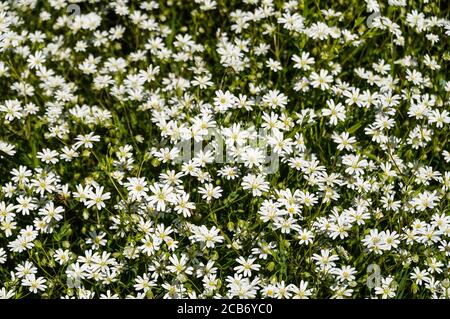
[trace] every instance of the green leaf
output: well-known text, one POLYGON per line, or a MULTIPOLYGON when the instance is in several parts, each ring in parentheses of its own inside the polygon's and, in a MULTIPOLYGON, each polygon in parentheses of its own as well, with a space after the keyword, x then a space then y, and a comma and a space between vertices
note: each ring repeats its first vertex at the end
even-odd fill
POLYGON ((351 127, 346 131, 350 134, 351 134, 355 133, 362 125, 362 123, 360 122, 356 124, 351 127))

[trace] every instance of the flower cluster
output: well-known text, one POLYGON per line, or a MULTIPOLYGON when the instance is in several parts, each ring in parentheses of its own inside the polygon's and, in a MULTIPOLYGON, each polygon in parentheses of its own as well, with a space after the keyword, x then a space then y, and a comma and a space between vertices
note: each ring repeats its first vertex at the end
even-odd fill
POLYGON ((0 298, 40 297, 45 298, 450 298, 450 139, 449 19, 445 1, 364 1, 186 0, 110 1, 94 0, 0 1, 0 298))

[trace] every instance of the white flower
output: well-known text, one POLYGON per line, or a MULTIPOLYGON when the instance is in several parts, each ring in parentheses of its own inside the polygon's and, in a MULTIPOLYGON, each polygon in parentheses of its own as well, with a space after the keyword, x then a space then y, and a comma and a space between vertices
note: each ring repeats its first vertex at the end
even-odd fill
POLYGON ((274 60, 271 58, 269 58, 266 62, 267 67, 272 71, 276 73, 277 72, 282 70, 281 63, 278 61, 274 60))
POLYGON ((350 155, 346 155, 342 157, 342 163, 348 167, 345 170, 345 172, 351 175, 359 176, 363 174, 364 173, 364 169, 368 164, 367 160, 361 158, 359 154, 355 155, 351 154, 350 155))
POLYGON ((127 188, 129 196, 134 200, 140 201, 139 200, 144 196, 145 196, 147 191, 149 190, 147 186, 147 181, 146 183, 145 178, 138 178, 134 177, 132 178, 128 178, 128 182, 123 185, 127 187, 127 188))
POLYGON ((238 274, 243 273, 244 278, 245 277, 251 277, 252 271, 259 271, 259 270, 261 266, 258 264, 254 263, 256 259, 257 258, 251 258, 245 259, 244 257, 240 256, 236 261, 241 265, 234 267, 234 269, 238 274))
POLYGON ((44 55, 42 51, 36 51, 34 55, 30 55, 27 60, 29 68, 32 69, 42 67, 46 60, 44 55))
POLYGON ((189 201, 190 194, 189 196, 188 192, 183 194, 177 194, 175 199, 174 202, 174 209, 178 214, 182 214, 185 217, 189 217, 192 215, 192 211, 196 208, 195 204, 189 201))
MULTIPOLYGON (((16 149, 15 145, 5 142, 1 140, 0 141, 0 151, 10 156, 14 156, 14 155, 16 152, 15 147, 16 149)), ((4 158, 3 157, 0 152, 0 157, 0 158, 4 158)))
POLYGON ((305 71, 307 71, 311 69, 311 66, 309 65, 313 65, 315 63, 315 59, 312 57, 309 56, 311 55, 307 52, 302 52, 301 55, 301 57, 295 54, 292 56, 292 60, 295 62, 294 67, 294 68, 301 69, 305 71))
POLYGON ((337 149, 340 150, 347 150, 351 151, 353 149, 353 145, 356 141, 357 140, 353 137, 350 137, 348 132, 343 132, 343 133, 339 135, 335 132, 332 136, 333 141, 338 144, 337 149))
POLYGON ((156 210, 159 211, 163 211, 166 209, 166 205, 170 203, 173 203, 175 198, 175 194, 173 192, 173 187, 170 186, 166 184, 162 185, 158 183, 154 183, 153 185, 150 185, 150 191, 154 194, 150 196, 149 195, 149 200, 152 205, 156 205, 156 210))
POLYGON ((100 136, 96 135, 95 136, 92 132, 86 135, 79 135, 74 139, 77 141, 73 146, 76 151, 79 147, 83 146, 86 148, 92 148, 93 146, 93 142, 99 142, 100 140, 100 136))
POLYGON ((383 250, 387 250, 389 247, 386 243, 385 239, 385 235, 383 232, 379 233, 378 229, 371 229, 369 234, 365 236, 363 240, 362 241, 365 247, 366 246, 369 250, 373 251, 378 254, 381 254, 383 250))
POLYGON ((328 107, 329 108, 326 108, 322 109, 322 115, 325 116, 330 116, 329 124, 333 125, 337 125, 338 121, 344 121, 346 118, 346 114, 344 106, 340 103, 336 104, 333 100, 327 100, 326 103, 328 107))
POLYGON ((49 202, 43 208, 39 209, 39 215, 43 216, 43 220, 47 223, 50 223, 52 220, 59 221, 63 218, 62 212, 63 214, 64 210, 61 206, 59 206, 55 207, 53 202, 49 202))
POLYGON ((437 195, 436 191, 431 192, 427 191, 421 192, 423 193, 418 194, 418 196, 413 198, 410 202, 417 210, 422 211, 426 210, 427 209, 433 209, 437 204, 438 199, 439 201, 439 197, 437 195))
POLYGON ((251 190, 254 197, 255 196, 261 196, 265 191, 266 193, 269 189, 269 184, 264 178, 264 176, 260 175, 249 174, 243 177, 242 186, 244 190, 251 190))
POLYGON ((209 203, 213 198, 216 199, 220 198, 222 195, 222 190, 220 186, 214 187, 214 185, 210 183, 208 183, 203 187, 199 187, 198 190, 199 193, 202 194, 202 198, 206 200, 209 203))
POLYGON ((0 104, 0 112, 2 112, 6 113, 5 116, 5 120, 9 122, 13 121, 15 119, 20 119, 24 116, 23 115, 22 113, 23 109, 20 103, 17 99, 13 99, 15 100, 8 100, 4 101, 4 104, 0 104))
POLYGON ((89 200, 85 202, 87 208, 89 208, 95 205, 97 209, 100 210, 106 206, 104 202, 106 200, 110 199, 111 197, 109 192, 103 193, 105 187, 101 186, 95 186, 95 191, 89 190, 85 197, 89 200))
POLYGON ((214 248, 216 243, 220 243, 224 241, 224 237, 219 235, 219 229, 218 229, 214 226, 210 229, 209 229, 204 225, 199 226, 192 225, 191 231, 193 235, 190 236, 189 239, 194 242, 200 242, 205 243, 205 248, 214 248))
POLYGON ((277 90, 269 90, 269 92, 268 93, 264 95, 262 99, 263 103, 267 105, 273 109, 280 108, 285 108, 287 104, 288 100, 287 96, 277 90))
POLYGON ((38 277, 36 278, 34 274, 31 274, 22 279, 22 285, 28 287, 29 287, 30 292, 36 293, 39 291, 45 291, 48 287, 44 284, 46 283, 46 279, 42 277, 38 277))
POLYGON ((230 91, 223 92, 222 90, 218 90, 217 92, 216 90, 216 96, 214 99, 214 104, 218 111, 222 113, 231 108, 233 108, 236 102, 236 97, 229 92, 230 91))
POLYGON ((45 149, 43 149, 42 152, 38 152, 37 154, 37 158, 41 159, 44 163, 48 164, 50 163, 54 164, 58 162, 60 160, 58 159, 59 153, 54 150, 51 150, 47 148, 45 149))
POLYGON ((7 259, 7 256, 5 250, 2 248, 0 248, 0 265, 5 263, 7 259))
POLYGON ((330 88, 330 87, 329 83, 333 82, 333 78, 329 73, 327 70, 322 69, 318 72, 320 73, 312 72, 310 77, 311 85, 315 88, 319 87, 322 90, 326 90, 330 88))
POLYGON ((336 265, 334 261, 340 260, 338 256, 333 254, 330 255, 330 250, 326 249, 322 249, 321 248, 320 255, 315 253, 311 258, 311 259, 315 261, 317 266, 323 271, 327 271, 331 269, 336 265))

